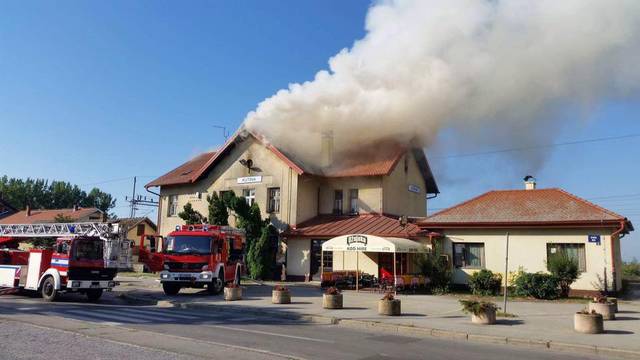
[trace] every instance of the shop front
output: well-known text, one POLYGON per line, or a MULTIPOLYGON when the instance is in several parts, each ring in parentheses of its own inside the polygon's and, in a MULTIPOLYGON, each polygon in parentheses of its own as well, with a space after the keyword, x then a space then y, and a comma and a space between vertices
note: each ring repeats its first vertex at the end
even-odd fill
POLYGON ((384 237, 366 234, 350 234, 332 238, 322 243, 320 259, 326 259, 325 253, 330 253, 331 263, 327 264, 321 260, 320 269, 323 285, 342 285, 360 290, 362 288, 370 288, 392 290, 424 286, 428 280, 418 273, 415 263, 417 254, 428 252, 429 248, 419 241, 395 237, 384 237))

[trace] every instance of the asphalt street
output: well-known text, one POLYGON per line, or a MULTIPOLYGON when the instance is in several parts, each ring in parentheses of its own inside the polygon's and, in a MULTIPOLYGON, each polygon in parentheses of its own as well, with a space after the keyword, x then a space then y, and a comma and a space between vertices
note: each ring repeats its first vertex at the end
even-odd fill
POLYGON ((10 295, 0 297, 0 353, 3 359, 50 359, 49 354, 64 354, 65 359, 110 358, 163 359, 167 358, 190 359, 204 358, 251 359, 291 358, 300 359, 462 359, 600 359, 600 357, 532 349, 514 346, 485 344, 429 338, 417 338, 387 334, 383 332, 352 329, 339 326, 308 323, 302 321, 246 314, 241 311, 225 311, 165 308, 129 305, 112 296, 107 296, 101 304, 88 304, 80 297, 69 296, 63 302, 47 303, 38 298, 10 295))

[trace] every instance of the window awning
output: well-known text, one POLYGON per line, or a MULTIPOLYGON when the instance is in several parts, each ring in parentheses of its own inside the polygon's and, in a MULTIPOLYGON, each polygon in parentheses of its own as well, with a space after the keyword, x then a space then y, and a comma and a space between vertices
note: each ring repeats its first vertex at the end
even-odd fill
POLYGON ((322 251, 353 251, 370 252, 401 253, 420 253, 427 252, 428 248, 422 243, 410 239, 391 237, 381 237, 363 234, 351 234, 335 237, 327 241, 322 244, 322 251))

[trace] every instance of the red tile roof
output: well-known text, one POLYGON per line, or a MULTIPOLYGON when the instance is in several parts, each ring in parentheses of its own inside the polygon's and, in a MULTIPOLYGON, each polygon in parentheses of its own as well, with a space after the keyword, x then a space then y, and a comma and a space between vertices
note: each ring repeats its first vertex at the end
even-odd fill
POLYGON ((148 187, 172 185, 189 183, 196 172, 198 172, 203 169, 210 160, 216 156, 216 152, 207 152, 202 154, 201 154, 172 170, 164 175, 152 181, 145 186, 148 187))
POLYGON ((439 212, 418 222, 419 226, 429 228, 447 227, 449 226, 462 227, 466 225, 476 226, 509 225, 532 225, 581 223, 586 224, 618 224, 622 221, 626 222, 626 218, 560 189, 551 188, 549 189, 525 190, 513 190, 491 191, 452 207, 439 212))
POLYGON ((295 237, 332 237, 350 234, 366 234, 379 236, 396 237, 417 237, 423 235, 419 227, 414 224, 410 223, 403 228, 398 219, 387 215, 371 214, 364 215, 348 216, 328 215, 320 215, 304 222, 296 226, 287 232, 286 236, 295 237))
POLYGON ((337 159, 331 167, 324 169, 319 169, 307 164, 303 164, 293 156, 286 154, 269 142, 262 136, 241 128, 234 136, 227 141, 220 151, 205 153, 181 165, 177 168, 145 185, 145 187, 149 187, 173 185, 193 183, 199 179, 226 154, 240 142, 249 137, 253 137, 300 175, 306 173, 326 177, 345 177, 366 176, 387 175, 391 173, 398 162, 408 151, 412 151, 418 162, 419 167, 424 179, 429 193, 439 193, 438 189, 424 153, 421 149, 410 149, 393 144, 380 144, 374 153, 370 151, 357 154, 349 159, 337 159))
POLYGON ((102 211, 96 208, 81 208, 74 211, 74 209, 64 209, 42 210, 31 210, 31 215, 27 216, 27 211, 21 211, 1 219, 0 220, 0 224, 24 224, 47 223, 54 222, 56 216, 61 215, 75 220, 84 219, 92 215, 96 217, 96 221, 102 221, 102 211))

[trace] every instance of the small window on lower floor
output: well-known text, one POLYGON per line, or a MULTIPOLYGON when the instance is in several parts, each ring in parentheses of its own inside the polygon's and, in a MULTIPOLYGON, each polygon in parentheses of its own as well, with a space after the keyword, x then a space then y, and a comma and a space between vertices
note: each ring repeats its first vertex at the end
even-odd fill
POLYGON ((586 263, 585 244, 577 243, 547 243, 547 262, 550 257, 559 254, 566 254, 570 258, 574 260, 578 263, 578 268, 580 272, 586 272, 586 263))
POLYGON ((484 268, 485 266, 484 243, 453 243, 453 250, 454 266, 458 268, 484 268))

